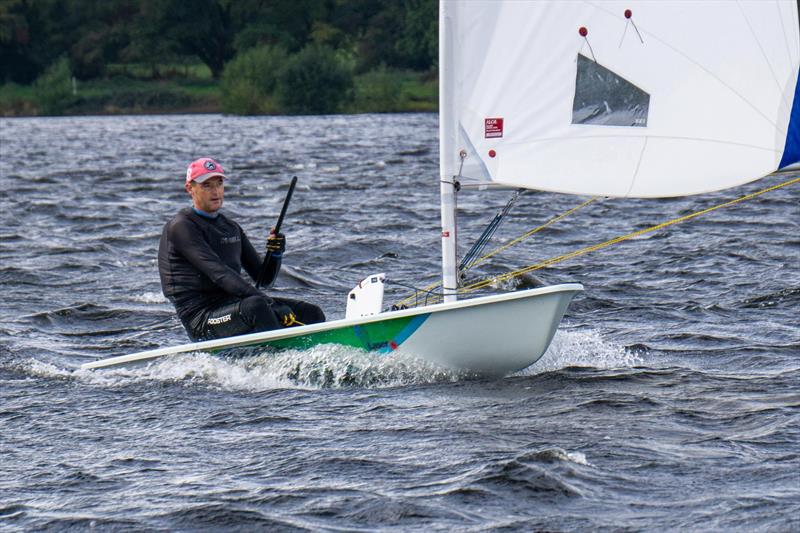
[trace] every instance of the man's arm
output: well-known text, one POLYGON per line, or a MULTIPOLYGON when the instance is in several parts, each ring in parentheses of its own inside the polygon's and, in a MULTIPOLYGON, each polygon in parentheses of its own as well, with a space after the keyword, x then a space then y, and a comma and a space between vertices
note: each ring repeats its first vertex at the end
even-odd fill
POLYGON ((200 233, 194 229, 189 221, 179 221, 170 227, 171 236, 170 240, 177 251, 184 257, 196 268, 226 292, 237 297, 244 297, 262 294, 258 289, 249 283, 238 273, 225 264, 200 233))
MULTIPOLYGON (((242 232, 242 263, 243 267, 255 282, 258 278, 263 260, 257 252, 243 231, 242 232)), ((277 277, 282 261, 282 253, 277 253, 273 252, 270 256, 267 266, 267 275, 261 287, 271 287, 277 277)))

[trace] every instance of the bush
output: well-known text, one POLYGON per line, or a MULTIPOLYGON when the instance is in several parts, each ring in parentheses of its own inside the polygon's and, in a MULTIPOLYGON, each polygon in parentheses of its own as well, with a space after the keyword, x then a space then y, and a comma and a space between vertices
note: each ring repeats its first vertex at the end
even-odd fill
POLYGON ((63 114, 73 102, 71 82, 72 77, 67 57, 62 57, 47 68, 44 72, 34 83, 33 91, 34 99, 41 113, 49 115, 63 114))
POLYGON ((383 65, 377 69, 357 77, 355 81, 355 97, 354 108, 360 112, 389 112, 400 111, 404 109, 404 100, 402 90, 404 77, 400 72, 388 70, 383 65))
POLYGON ((12 83, 6 83, 0 87, 0 116, 13 116, 34 115, 36 110, 32 100, 32 87, 28 86, 22 86, 12 83))
POLYGON ((319 114, 334 113, 340 110, 343 103, 351 97, 353 86, 352 69, 341 60, 331 48, 317 45, 309 45, 289 59, 285 68, 280 72, 276 93, 284 111, 291 113, 310 114, 319 114))
POLYGON ((192 103, 191 97, 181 91, 155 87, 157 88, 116 90, 103 98, 94 99, 96 104, 101 104, 106 108, 130 110, 137 111, 155 109, 171 109, 185 107, 192 103))
POLYGON ((257 114, 274 112, 276 108, 272 96, 275 90, 278 76, 286 64, 287 53, 282 48, 266 46, 254 47, 239 54, 227 64, 223 72, 221 82, 221 103, 224 112, 243 115, 257 114))

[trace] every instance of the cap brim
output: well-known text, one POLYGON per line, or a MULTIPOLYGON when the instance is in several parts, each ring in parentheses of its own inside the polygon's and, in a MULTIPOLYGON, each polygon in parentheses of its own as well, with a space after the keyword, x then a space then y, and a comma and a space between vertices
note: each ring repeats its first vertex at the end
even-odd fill
POLYGON ((202 183, 211 178, 216 177, 222 177, 223 179, 227 179, 227 176, 223 174, 215 172, 211 172, 213 173, 209 173, 201 175, 197 177, 190 181, 194 181, 198 183, 202 183))

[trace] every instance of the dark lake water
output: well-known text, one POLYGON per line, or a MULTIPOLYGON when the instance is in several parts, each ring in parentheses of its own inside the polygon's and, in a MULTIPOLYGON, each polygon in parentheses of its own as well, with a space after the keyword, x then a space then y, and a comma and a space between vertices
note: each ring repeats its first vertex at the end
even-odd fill
MULTIPOLYGON (((316 301, 331 318, 343 318, 347 291, 367 274, 387 272, 389 302, 439 276, 438 120, 435 114, 311 117, 166 116, 0 119, 0 287, 0 530, 86 529, 186 530, 270 528, 280 530, 737 530, 800 531, 800 185, 789 186, 689 222, 548 268, 498 290, 575 281, 587 287, 572 305, 549 351, 537 365, 501 380, 475 379, 408 358, 388 358, 334 346, 262 355, 233 363, 201 353, 169 359, 147 368, 99 372, 77 370, 84 361, 187 342, 170 304, 161 295, 155 261, 162 224, 189 201, 181 187, 187 162, 201 156, 217 157, 230 171, 225 208, 260 246, 276 217, 291 175, 300 179, 285 227, 289 249, 274 293, 316 301)), ((477 275, 508 271, 786 181, 784 174, 723 192, 682 199, 599 201, 483 265, 477 275)), ((522 197, 494 244, 513 238, 586 199, 533 192, 522 197)), ((508 191, 461 193, 460 240, 465 249, 508 198, 508 191)))

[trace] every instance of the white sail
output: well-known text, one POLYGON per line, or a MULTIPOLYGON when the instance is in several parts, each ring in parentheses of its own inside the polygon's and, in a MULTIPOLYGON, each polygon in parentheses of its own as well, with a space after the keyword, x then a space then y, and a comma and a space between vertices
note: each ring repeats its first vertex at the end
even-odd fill
POLYGON ((459 179, 574 194, 625 197, 662 197, 687 195, 727 188, 762 177, 778 168, 784 154, 800 64, 800 34, 796 1, 709 2, 669 1, 600 1, 442 0, 440 20, 447 50, 441 51, 441 68, 448 78, 441 97, 451 109, 442 115, 442 170, 443 177, 459 174, 461 150, 468 152, 459 179))

